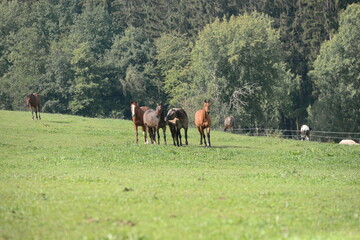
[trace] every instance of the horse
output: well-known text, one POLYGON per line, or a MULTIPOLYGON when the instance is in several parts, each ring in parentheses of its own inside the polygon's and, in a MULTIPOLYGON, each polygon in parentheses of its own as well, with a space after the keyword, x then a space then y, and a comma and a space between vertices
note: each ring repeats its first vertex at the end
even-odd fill
POLYGON ((197 127, 200 134, 200 144, 201 146, 204 139, 204 143, 206 147, 207 145, 204 130, 205 128, 207 132, 208 144, 208 146, 211 147, 210 138, 211 116, 210 118, 210 101, 205 100, 203 104, 203 108, 195 113, 195 124, 197 127))
POLYGON ((225 133, 227 129, 230 129, 232 131, 234 127, 235 123, 234 118, 233 116, 227 116, 224 120, 224 128, 223 130, 225 133))
POLYGON ((166 123, 164 113, 164 107, 162 103, 159 104, 157 104, 157 106, 155 110, 155 113, 159 120, 157 126, 156 125, 156 130, 158 137, 158 144, 160 144, 160 136, 159 129, 161 128, 163 130, 163 134, 165 146, 167 144, 166 137, 166 123))
POLYGON ((310 136, 310 132, 311 128, 310 128, 306 125, 302 125, 300 129, 300 138, 302 142, 304 140, 309 141, 310 136))
POLYGON ((188 137, 187 133, 188 129, 188 117, 186 112, 181 108, 171 108, 167 113, 166 117, 166 121, 168 124, 172 135, 173 141, 174 146, 182 146, 181 135, 180 129, 184 127, 185 140, 185 144, 188 145, 188 137))
POLYGON ((143 118, 144 112, 148 110, 149 108, 145 106, 139 107, 138 103, 136 101, 132 101, 130 107, 132 116, 132 120, 134 125, 134 127, 136 134, 136 144, 138 144, 138 127, 141 126, 143 131, 144 139, 146 145, 147 139, 145 125, 144 126, 143 118))
POLYGON ((149 133, 151 141, 152 144, 157 142, 156 141, 156 132, 158 136, 158 144, 160 144, 160 139, 159 128, 163 128, 164 137, 164 141, 166 145, 166 123, 164 117, 163 109, 163 105, 160 103, 161 104, 157 104, 156 110, 150 109, 147 110, 144 114, 143 118, 144 120, 144 124, 148 133, 149 133))
POLYGON ((41 120, 40 111, 40 95, 36 93, 33 93, 26 96, 26 104, 28 108, 31 108, 32 112, 32 118, 34 121, 34 110, 35 112, 36 118, 37 120, 41 120), (39 117, 38 115, 39 112, 39 117))

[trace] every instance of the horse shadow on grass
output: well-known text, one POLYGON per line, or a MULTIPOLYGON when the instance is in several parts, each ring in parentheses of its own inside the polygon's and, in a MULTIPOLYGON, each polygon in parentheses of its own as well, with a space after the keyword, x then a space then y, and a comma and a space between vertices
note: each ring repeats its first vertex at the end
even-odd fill
POLYGON ((195 147, 203 148, 207 148, 212 149, 210 148, 217 149, 252 149, 255 147, 243 146, 227 145, 219 146, 215 146, 207 147, 200 145, 196 145, 195 147))

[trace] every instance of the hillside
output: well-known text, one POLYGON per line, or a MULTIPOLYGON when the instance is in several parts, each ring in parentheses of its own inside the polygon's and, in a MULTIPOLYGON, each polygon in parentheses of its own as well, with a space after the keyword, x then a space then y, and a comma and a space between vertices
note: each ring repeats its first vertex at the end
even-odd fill
MULTIPOLYGON (((42 114, 42 121, 32 121, 30 112, 0 111, 0 239, 300 239, 355 239, 359 237, 360 205, 360 148, 356 146, 343 146, 335 144, 304 142, 268 137, 250 137, 212 131, 212 148, 198 147, 199 135, 194 128, 189 130, 189 146, 177 148, 171 145, 136 145, 133 127, 130 121, 115 119, 98 119, 56 114, 42 114)), ((168 129, 168 143, 172 142, 168 129)))

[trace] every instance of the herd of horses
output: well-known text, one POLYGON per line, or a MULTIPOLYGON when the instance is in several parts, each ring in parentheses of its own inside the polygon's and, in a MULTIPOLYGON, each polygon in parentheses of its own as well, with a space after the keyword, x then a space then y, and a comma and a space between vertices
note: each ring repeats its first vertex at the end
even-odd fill
MULTIPOLYGON (((138 127, 142 128, 145 143, 149 143, 147 136, 148 133, 150 140, 152 144, 156 143, 156 135, 157 137, 157 143, 160 144, 160 134, 159 130, 162 129, 163 133, 164 143, 167 144, 166 137, 166 126, 168 125, 170 129, 174 146, 182 146, 182 136, 180 130, 184 129, 185 144, 188 145, 188 129, 189 121, 188 116, 184 109, 180 108, 170 108, 165 116, 163 103, 157 104, 156 109, 151 109, 145 105, 140 107, 136 101, 132 101, 130 106, 132 119, 134 126, 136 138, 136 144, 138 144, 138 127)), ((200 134, 200 145, 211 146, 210 135, 211 126, 210 107, 211 103, 207 99, 203 103, 203 108, 195 112, 195 124, 200 134)), ((32 112, 32 118, 34 121, 34 111, 37 120, 41 120, 40 111, 40 95, 36 93, 33 93, 26 96, 26 104, 28 108, 31 108, 32 112)), ((224 127, 222 131, 233 130, 235 123, 234 116, 227 116, 224 121, 224 127)), ((300 136, 301 140, 309 140, 311 127, 310 129, 307 125, 302 125, 300 131, 300 136)))
MULTIPOLYGON (((170 108, 165 116, 163 103, 157 104, 156 110, 143 106, 140 107, 136 101, 132 101, 130 106, 135 132, 136 140, 136 144, 138 144, 138 127, 142 127, 145 144, 149 142, 147 138, 148 133, 151 143, 156 143, 156 134, 157 136, 157 143, 160 144, 160 135, 159 130, 162 129, 164 137, 164 143, 167 144, 166 139, 166 126, 168 125, 170 129, 174 146, 182 146, 182 140, 181 129, 184 129, 185 144, 188 145, 188 129, 189 121, 188 116, 185 110, 181 108, 170 108)), ((199 110, 195 113, 195 124, 200 134, 200 145, 211 146, 210 135, 211 122, 210 111, 210 101, 205 100, 203 104, 203 108, 199 110)))

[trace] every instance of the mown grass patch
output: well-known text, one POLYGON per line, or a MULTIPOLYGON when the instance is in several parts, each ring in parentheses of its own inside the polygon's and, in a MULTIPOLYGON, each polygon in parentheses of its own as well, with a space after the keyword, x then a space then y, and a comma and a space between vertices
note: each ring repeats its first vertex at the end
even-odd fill
MULTIPOLYGON (((0 111, 0 239, 358 239, 360 235, 360 179, 359 173, 360 147, 288 140, 270 137, 250 137, 212 131, 212 148, 198 147, 199 135, 193 127, 189 132, 189 146, 177 148, 171 145, 154 145, 134 144, 135 137, 131 121, 111 119, 95 119, 55 114, 42 114, 42 121, 32 121, 29 112, 18 112, 0 111)), ((168 131, 168 143, 172 142, 168 131)))

